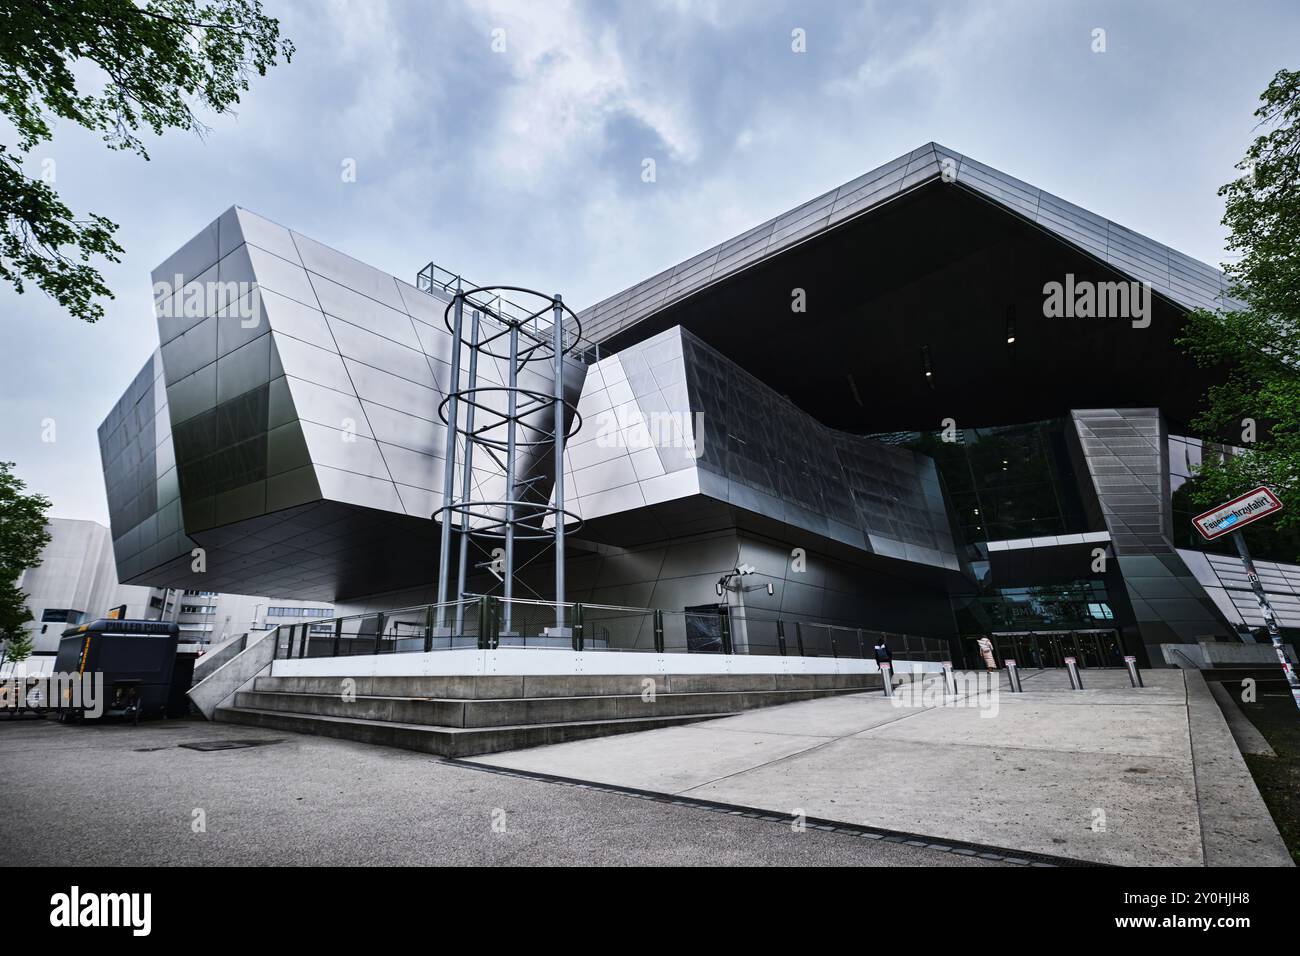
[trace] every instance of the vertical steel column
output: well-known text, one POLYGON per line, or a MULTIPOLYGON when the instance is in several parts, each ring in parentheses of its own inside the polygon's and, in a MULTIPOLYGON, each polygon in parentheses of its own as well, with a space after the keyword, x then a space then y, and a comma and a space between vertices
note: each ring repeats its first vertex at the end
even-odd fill
POLYGON ((334 657, 338 657, 341 649, 341 640, 342 618, 335 619, 332 655, 334 657))
MULTIPOLYGON (((463 469, 461 502, 468 502, 472 494, 473 435, 475 416, 475 408, 473 403, 476 399, 472 392, 476 388, 480 313, 474 309, 471 318, 471 333, 470 358, 467 389, 472 391, 466 412, 466 436, 463 469)), ((462 513, 461 518, 455 621, 455 634, 464 634, 464 608, 463 598, 466 588, 470 533, 469 513, 462 513)))
POLYGON ((464 299, 460 279, 457 278, 451 346, 451 367, 448 391, 448 406, 443 485, 443 504, 437 592, 437 626, 441 629, 445 624, 451 550, 451 531, 458 414, 456 393, 459 389, 463 310, 464 299))
POLYGON ((557 628, 564 628, 565 575, 564 480, 564 420, 563 363, 564 359, 563 338, 563 318, 562 295, 556 293, 553 315, 554 384, 555 388, 554 415, 554 440, 555 466, 554 497, 556 509, 555 522, 555 604, 557 628))
POLYGON ((1296 706, 1300 709, 1300 680, 1286 655, 1276 617, 1256 570, 1244 538, 1240 531, 1235 531, 1232 536, 1263 617, 1272 644, 1287 681, 1296 706))
MULTIPOLYGON (((515 500, 516 472, 516 428, 518 373, 518 324, 511 323, 509 336, 507 448, 505 467, 505 495, 507 502, 515 500)), ((512 629, 514 557, 514 509, 512 504, 507 503, 505 515, 506 521, 504 545, 503 598, 503 628, 508 635, 512 629)))

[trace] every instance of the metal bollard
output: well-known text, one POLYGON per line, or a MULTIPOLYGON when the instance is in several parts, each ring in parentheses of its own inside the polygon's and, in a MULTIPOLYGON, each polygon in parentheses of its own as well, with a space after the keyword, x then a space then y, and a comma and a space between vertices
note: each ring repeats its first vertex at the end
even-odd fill
POLYGON ((1064 661, 1068 674, 1072 690, 1081 690, 1083 689, 1075 657, 1065 657, 1064 661))
POLYGON ((478 628, 477 647, 481 650, 492 649, 493 614, 491 604, 492 598, 488 595, 481 595, 479 599, 478 616, 478 628))
POLYGON ((941 664, 943 672, 946 694, 953 696, 957 696, 957 689, 951 661, 943 661, 941 664))
POLYGON ((1124 659, 1131 682, 1132 686, 1140 688, 1144 686, 1140 672, 1137 665, 1137 661, 1135 656, 1125 656, 1124 659))
POLYGON ((892 664, 885 662, 878 665, 882 676, 883 688, 885 697, 893 698, 892 681, 892 664))
POLYGON ((1023 693, 1019 675, 1017 662, 1013 659, 1005 659, 1004 663, 1006 667, 1011 691, 1015 693, 1023 693))

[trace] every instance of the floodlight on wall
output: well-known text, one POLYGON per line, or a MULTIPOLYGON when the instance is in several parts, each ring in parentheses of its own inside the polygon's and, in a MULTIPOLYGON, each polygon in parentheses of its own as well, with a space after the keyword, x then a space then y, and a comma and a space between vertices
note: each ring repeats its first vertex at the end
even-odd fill
POLYGON ((734 582, 739 578, 757 573, 757 568, 751 565, 744 564, 738 566, 723 574, 714 585, 717 596, 722 597, 727 591, 743 593, 764 589, 770 595, 774 595, 774 585, 770 580, 764 584, 744 585, 734 582))

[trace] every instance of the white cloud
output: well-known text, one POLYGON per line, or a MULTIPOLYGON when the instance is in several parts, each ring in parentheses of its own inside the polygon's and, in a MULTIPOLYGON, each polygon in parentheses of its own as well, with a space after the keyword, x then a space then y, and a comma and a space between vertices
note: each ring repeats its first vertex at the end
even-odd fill
POLYGON ((500 53, 510 73, 512 85, 498 103, 494 131, 479 146, 485 160, 508 181, 528 187, 568 169, 581 168, 602 149, 608 124, 620 116, 630 116, 649 128, 663 142, 673 160, 690 163, 698 156, 699 145, 688 108, 658 76, 651 82, 643 82, 629 70, 616 28, 595 24, 571 3, 555 4, 482 0, 470 4, 483 28, 483 43, 490 44, 493 30, 504 30, 505 50, 500 53))

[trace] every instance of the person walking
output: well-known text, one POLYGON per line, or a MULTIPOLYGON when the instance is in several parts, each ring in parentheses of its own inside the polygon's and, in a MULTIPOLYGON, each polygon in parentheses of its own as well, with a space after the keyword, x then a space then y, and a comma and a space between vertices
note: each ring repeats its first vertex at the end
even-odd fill
POLYGON ((977 640, 977 646, 986 666, 987 671, 992 672, 997 671, 997 664, 994 655, 994 650, 992 642, 986 634, 977 640))
POLYGON ((877 664, 892 664, 892 653, 887 643, 886 638, 882 635, 878 642, 874 646, 874 653, 877 664))
POLYGON ((886 696, 892 696, 892 653, 887 643, 886 637, 882 634, 874 647, 875 660, 884 680, 890 682, 885 688, 886 696))

